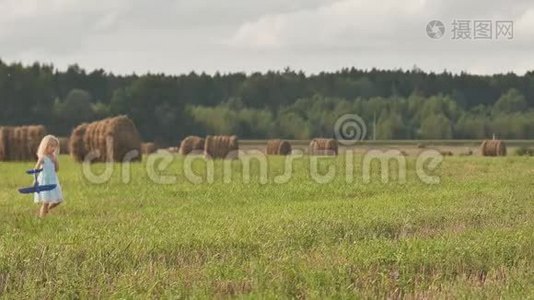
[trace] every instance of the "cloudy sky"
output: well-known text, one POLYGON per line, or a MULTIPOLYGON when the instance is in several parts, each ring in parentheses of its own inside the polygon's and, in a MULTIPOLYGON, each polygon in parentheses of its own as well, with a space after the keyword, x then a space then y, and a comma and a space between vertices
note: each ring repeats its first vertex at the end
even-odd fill
MULTIPOLYGON (((410 69, 415 65, 426 71, 467 71, 473 73, 486 74, 512 71, 521 74, 534 68, 534 0, 501 1, 497 0, 223 0, 12 0, 0 0, 0 58, 7 62, 19 61, 25 63, 37 61, 51 63, 61 69, 75 62, 87 70, 100 68, 117 73, 129 73, 162 72, 176 74, 193 71, 220 72, 280 70, 287 67, 311 73, 334 70, 346 67, 391 69, 396 68, 410 69), (492 22, 492 39, 453 40, 453 20, 487 20, 492 22), (426 29, 430 20, 441 20, 445 26, 445 35, 439 39, 428 38, 426 29), (513 21, 513 38, 496 37, 496 21, 513 21)), ((474 26, 471 21, 470 30, 473 36, 474 26)))

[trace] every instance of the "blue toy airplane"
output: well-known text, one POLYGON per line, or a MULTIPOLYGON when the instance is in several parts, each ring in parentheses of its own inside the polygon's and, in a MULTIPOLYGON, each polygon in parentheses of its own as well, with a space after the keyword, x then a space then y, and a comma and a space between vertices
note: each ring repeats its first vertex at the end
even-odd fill
POLYGON ((35 182, 33 186, 31 187, 22 188, 18 189, 19 192, 24 194, 35 193, 39 193, 44 191, 48 191, 53 189, 57 186, 56 184, 44 185, 38 185, 37 177, 38 173, 42 171, 44 169, 40 168, 42 169, 35 169, 27 170, 26 173, 32 175, 34 175, 35 182))

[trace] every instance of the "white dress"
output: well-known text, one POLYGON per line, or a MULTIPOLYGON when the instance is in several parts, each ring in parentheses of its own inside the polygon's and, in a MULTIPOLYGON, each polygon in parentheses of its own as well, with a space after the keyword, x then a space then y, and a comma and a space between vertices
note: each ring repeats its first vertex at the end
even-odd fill
POLYGON ((42 171, 38 174, 37 181, 39 185, 43 185, 56 184, 56 188, 49 191, 43 191, 39 193, 34 193, 34 202, 39 203, 59 203, 63 201, 62 190, 56 173, 54 164, 52 160, 48 156, 44 156, 42 164, 42 171))

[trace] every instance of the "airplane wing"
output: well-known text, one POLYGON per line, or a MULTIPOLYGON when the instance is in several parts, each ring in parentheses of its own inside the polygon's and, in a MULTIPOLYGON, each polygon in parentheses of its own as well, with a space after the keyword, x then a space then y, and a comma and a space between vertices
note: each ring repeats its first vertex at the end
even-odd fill
POLYGON ((19 192, 24 194, 33 193, 39 193, 43 191, 48 191, 54 189, 58 185, 54 184, 49 184, 51 185, 44 185, 38 186, 40 185, 30 187, 22 188, 19 189, 19 192))

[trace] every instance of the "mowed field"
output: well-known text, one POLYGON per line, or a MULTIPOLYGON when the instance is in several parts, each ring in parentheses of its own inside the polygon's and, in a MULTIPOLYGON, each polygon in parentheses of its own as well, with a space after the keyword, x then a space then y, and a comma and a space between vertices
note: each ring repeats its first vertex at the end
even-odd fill
MULTIPOLYGON (((176 154, 167 169, 156 173, 176 176, 176 183, 155 184, 146 168, 147 157, 140 163, 132 163, 128 184, 117 164, 110 181, 102 184, 91 183, 83 174, 81 165, 64 155, 60 157, 60 177, 66 202, 44 219, 36 218, 37 208, 32 197, 18 194, 17 188, 31 184, 32 178, 24 173, 34 163, 0 163, 0 298, 214 298, 236 297, 249 298, 502 298, 534 298, 534 158, 514 156, 491 158, 476 156, 448 156, 432 174, 441 177, 441 184, 429 185, 419 180, 415 170, 415 157, 407 156, 407 182, 402 184, 393 179, 386 183, 381 182, 377 163, 370 183, 362 182, 362 155, 357 154, 354 164, 354 182, 346 183, 344 157, 320 159, 319 171, 334 165, 337 173, 333 181, 321 185, 311 178, 308 156, 294 161, 293 174, 287 183, 277 184, 273 179, 284 171, 284 157, 269 157, 267 185, 260 182, 258 164, 252 163, 250 183, 241 179, 242 165, 238 160, 232 163, 232 182, 223 182, 223 161, 215 161, 214 182, 197 184, 188 182, 183 170, 184 158, 176 154)), ((193 163, 198 174, 206 175, 202 160, 193 163)), ((94 170, 103 170, 104 164, 94 164, 94 170)))

